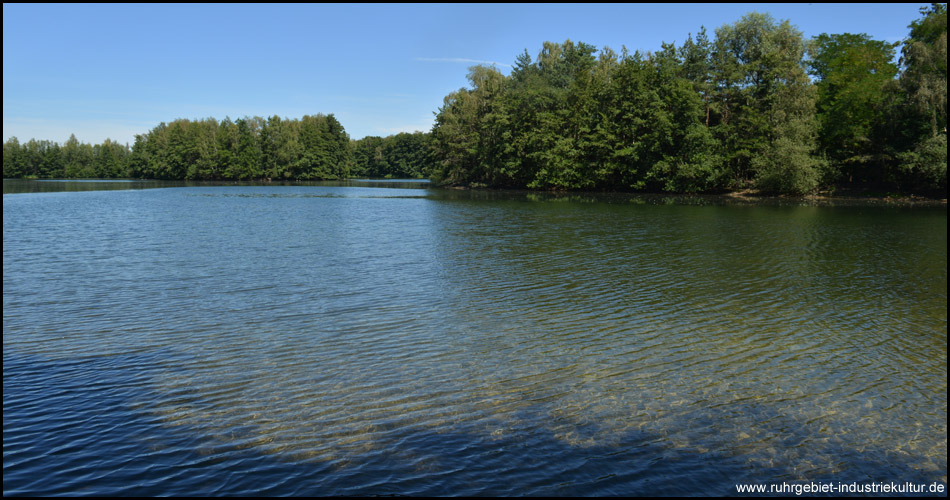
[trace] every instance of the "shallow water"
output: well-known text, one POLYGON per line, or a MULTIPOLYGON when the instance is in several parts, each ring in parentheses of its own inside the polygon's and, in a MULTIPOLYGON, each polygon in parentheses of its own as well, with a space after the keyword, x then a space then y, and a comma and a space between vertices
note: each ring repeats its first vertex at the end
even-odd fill
POLYGON ((909 481, 946 484, 947 406, 947 208, 733 204, 713 199, 461 192, 430 189, 423 183, 338 183, 297 186, 214 186, 9 194, 3 196, 4 494, 161 495, 678 495, 733 495, 738 483, 909 481))

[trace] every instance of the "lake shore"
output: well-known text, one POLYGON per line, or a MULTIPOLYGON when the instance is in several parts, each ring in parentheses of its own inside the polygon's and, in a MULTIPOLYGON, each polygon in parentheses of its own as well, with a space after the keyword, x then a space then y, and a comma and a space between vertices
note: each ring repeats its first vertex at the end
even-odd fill
POLYGON ((745 204, 767 204, 805 203, 817 206, 842 205, 873 205, 947 207, 947 198, 934 198, 912 194, 870 194, 866 191, 855 190, 830 192, 826 191, 806 195, 770 194, 751 189, 747 189, 718 193, 684 193, 640 192, 613 190, 536 190, 479 186, 451 185, 433 185, 434 188, 458 191, 510 193, 523 193, 541 196, 566 197, 605 196, 622 196, 669 199, 669 198, 720 200, 727 202, 739 202, 745 204))

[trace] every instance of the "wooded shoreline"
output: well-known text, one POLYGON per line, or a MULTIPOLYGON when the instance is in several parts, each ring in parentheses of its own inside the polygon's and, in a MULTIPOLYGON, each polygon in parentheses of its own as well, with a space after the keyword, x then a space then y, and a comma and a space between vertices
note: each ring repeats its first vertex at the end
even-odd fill
POLYGON ((136 136, 132 146, 107 139, 101 144, 80 143, 73 134, 65 144, 33 139, 21 144, 15 136, 3 143, 4 178, 123 178, 173 180, 330 180, 357 177, 430 178, 436 185, 566 191, 598 191, 688 193, 751 193, 800 196, 853 191, 943 199, 947 198, 946 4, 934 4, 912 23, 902 44, 874 40, 864 34, 822 34, 808 40, 788 21, 778 22, 767 14, 751 13, 731 25, 720 26, 711 37, 703 27, 681 45, 666 44, 656 53, 616 51, 579 42, 545 42, 535 59, 525 49, 507 76, 493 66, 471 66, 468 76, 470 85, 447 95, 430 131, 351 140, 333 113, 290 118, 268 117, 177 119, 136 136))

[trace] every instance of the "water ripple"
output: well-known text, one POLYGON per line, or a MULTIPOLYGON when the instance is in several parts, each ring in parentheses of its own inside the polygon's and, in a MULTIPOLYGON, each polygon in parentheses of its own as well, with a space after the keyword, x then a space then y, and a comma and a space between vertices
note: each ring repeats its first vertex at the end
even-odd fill
POLYGON ((542 495, 731 494, 738 482, 909 480, 946 481, 946 213, 873 212, 831 208, 644 205, 579 201, 473 200, 367 187, 300 187, 284 193, 277 186, 68 193, 4 197, 4 494, 283 494, 542 495))

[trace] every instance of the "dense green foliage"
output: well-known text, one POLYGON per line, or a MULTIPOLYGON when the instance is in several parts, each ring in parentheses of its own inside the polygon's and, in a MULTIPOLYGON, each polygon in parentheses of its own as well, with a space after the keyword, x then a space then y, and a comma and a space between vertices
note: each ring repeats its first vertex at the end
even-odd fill
MULTIPOLYGON (((301 120, 285 120, 275 116, 266 120, 259 117, 219 121, 212 118, 193 121, 182 119, 160 124, 146 134, 137 135, 134 145, 130 148, 107 141, 102 147, 79 144, 73 136, 63 148, 60 157, 47 154, 50 160, 41 164, 43 168, 29 167, 30 163, 17 160, 35 149, 42 151, 42 147, 31 147, 32 141, 21 148, 13 139, 4 145, 4 176, 68 177, 121 177, 163 179, 209 180, 296 179, 333 179, 347 176, 349 139, 340 123, 331 115, 304 116, 301 120), (78 154, 69 155, 74 149, 78 154), (8 168, 8 154, 11 158, 8 168)), ((59 146, 46 144, 45 152, 55 151, 59 146)))
POLYGON ((544 43, 535 62, 525 50, 508 77, 493 67, 475 66, 468 73, 470 86, 449 94, 438 112, 432 134, 438 162, 431 173, 434 181, 447 184, 552 189, 624 189, 681 192, 709 192, 753 188, 761 192, 803 194, 825 187, 897 189, 946 196, 946 6, 937 4, 923 12, 923 18, 913 23, 903 49, 902 70, 893 63, 897 45, 873 40, 863 34, 820 35, 809 41, 787 21, 779 23, 766 14, 750 13, 735 23, 718 28, 711 40, 704 29, 678 47, 666 43, 657 53, 600 50, 583 42, 544 43))
POLYGON ((900 162, 900 172, 894 177, 908 187, 920 189, 935 186, 946 196, 947 180, 947 4, 933 4, 930 9, 923 12, 924 17, 912 23, 910 35, 903 46, 901 62, 904 68, 900 80, 903 120, 898 129, 903 134, 900 138, 906 141, 896 148, 896 156, 900 162))
POLYGON ((429 167, 435 162, 430 142, 430 135, 422 132, 402 133, 384 138, 376 136, 369 136, 359 140, 351 141, 351 146, 353 157, 350 172, 351 177, 388 178, 426 178, 429 174, 429 167))
POLYGON ((845 178, 850 182, 880 182, 885 174, 887 154, 887 126, 889 119, 889 98, 898 68, 893 62, 897 45, 871 39, 866 35, 843 34, 839 35, 821 34, 813 40, 809 50, 811 72, 817 79, 821 148, 835 169, 830 175, 845 178))
POLYGON ((73 134, 64 145, 45 140, 39 141, 33 139, 21 145, 14 136, 3 144, 3 177, 8 178, 28 177, 41 178, 65 177, 72 178, 107 178, 122 177, 126 176, 130 150, 127 146, 116 143, 106 139, 103 144, 94 145, 80 143, 73 134))
POLYGON ((680 46, 665 44, 655 53, 603 50, 581 42, 544 43, 535 61, 525 49, 507 77, 494 67, 473 66, 467 75, 470 85, 446 96, 430 132, 351 140, 333 115, 304 116, 301 120, 267 118, 176 120, 138 136, 131 148, 107 140, 101 145, 80 144, 73 135, 65 145, 33 140, 21 145, 14 137, 4 144, 3 177, 117 177, 204 180, 309 180, 366 177, 430 178, 442 184, 540 189, 610 189, 679 192, 710 192, 751 189, 767 193, 805 194, 823 188, 870 189, 947 196, 946 4, 934 4, 909 26, 911 32, 902 45, 900 64, 893 64, 899 44, 874 40, 865 34, 822 34, 808 41, 788 21, 778 22, 766 14, 750 13, 737 22, 719 27, 711 39, 703 28, 680 46))
POLYGON ((373 136, 351 141, 338 121, 331 115, 304 116, 301 120, 282 119, 274 116, 266 120, 258 117, 218 121, 212 118, 194 121, 182 119, 160 124, 147 133, 138 135, 132 147, 107 140, 101 145, 82 144, 73 136, 62 146, 54 142, 32 140, 22 145, 14 136, 4 144, 3 173, 6 178, 138 178, 178 180, 322 180, 355 177, 422 178, 428 175, 428 166, 434 163, 429 133, 402 133, 384 138, 373 136))
POLYGON ((218 121, 212 118, 193 121, 182 119, 160 124, 145 134, 136 135, 135 144, 130 148, 107 140, 101 145, 80 144, 74 136, 63 146, 45 141, 31 141, 21 146, 14 137, 4 144, 3 177, 74 178, 138 178, 188 180, 317 179, 334 179, 348 176, 349 139, 340 123, 331 115, 304 116, 301 120, 286 120, 275 116, 265 120, 259 117, 218 121))

